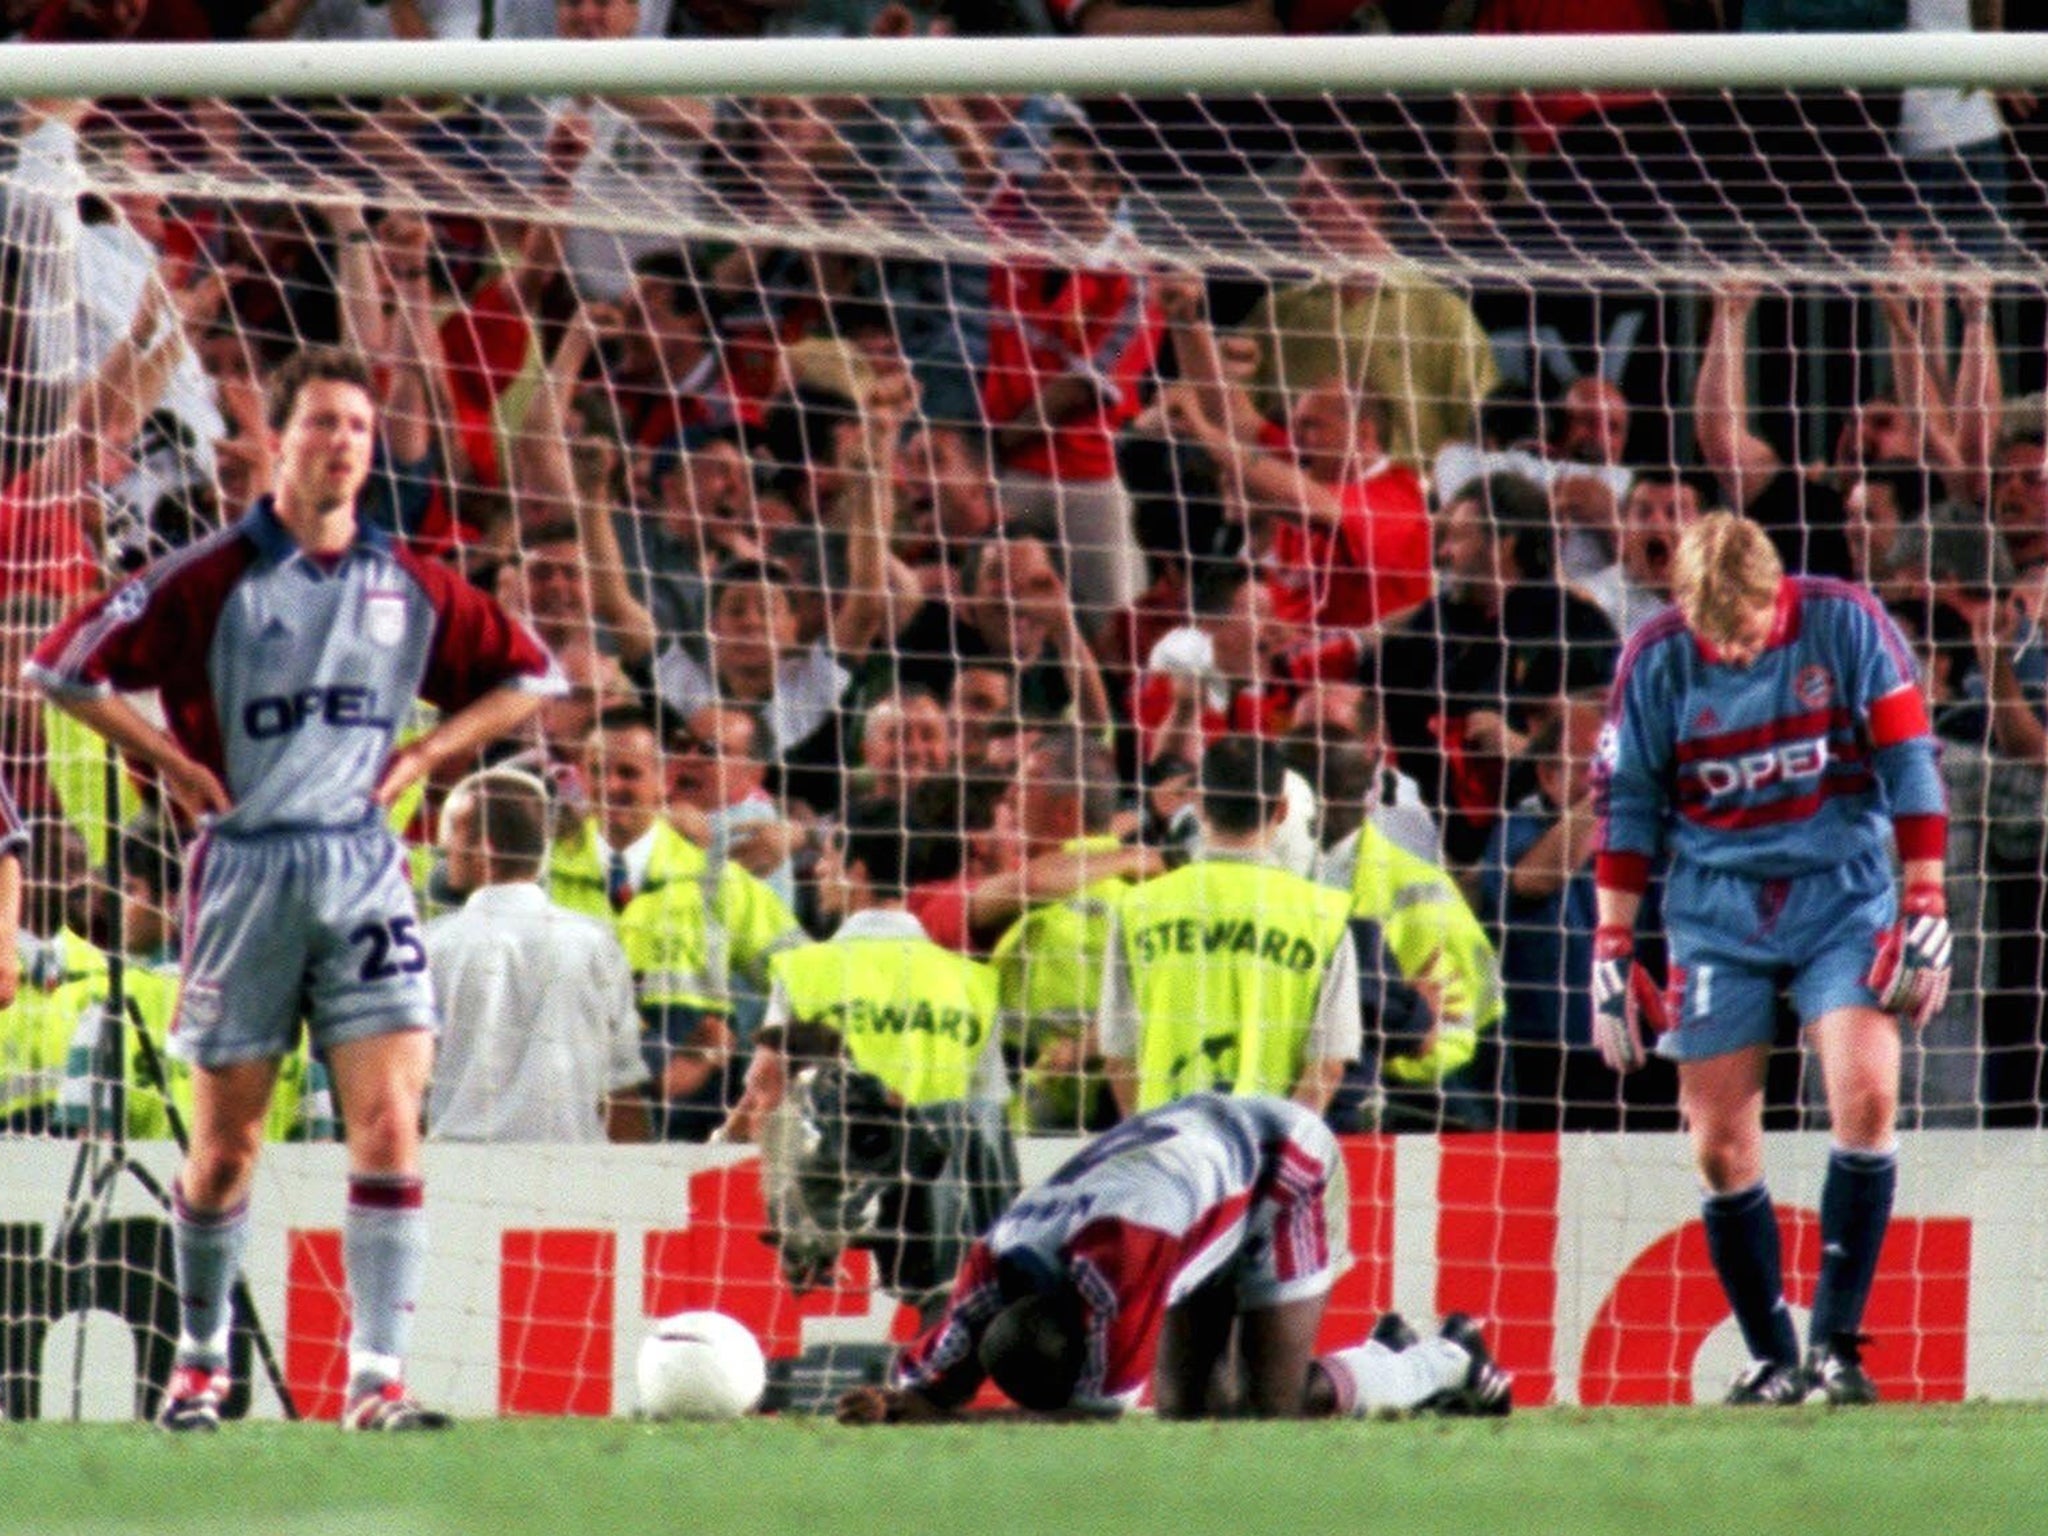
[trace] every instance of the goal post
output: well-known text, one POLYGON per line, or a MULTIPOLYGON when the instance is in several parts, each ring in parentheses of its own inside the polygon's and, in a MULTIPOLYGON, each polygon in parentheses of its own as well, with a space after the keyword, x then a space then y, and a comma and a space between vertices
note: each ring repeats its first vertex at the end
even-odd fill
MULTIPOLYGON (((2048 137, 1990 103, 2048 80, 2048 36, 1903 36, 517 42, 0 48, 0 611, 0 775, 30 821, 19 1000, 0 1015, 0 1417, 131 1416, 162 1388, 175 1303, 160 1207, 187 1070, 129 1061, 118 1133, 98 1114, 108 951, 135 1031, 169 1038, 189 827, 17 678, 29 650, 73 604, 240 517, 276 470, 265 386, 295 349, 338 344, 372 364, 381 427, 360 516, 500 599, 556 652, 571 691, 489 755, 549 787, 551 897, 613 927, 635 982, 635 1038, 557 1020, 451 1019, 425 1159, 434 1242, 410 1385, 462 1413, 626 1413, 645 1321, 712 1307, 762 1337, 778 1406, 813 1407, 881 1370, 990 1211, 1116 1117, 1120 1059, 1138 1095, 1316 1079, 1345 1146, 1353 1262, 1332 1297, 1322 1343, 1355 1343, 1384 1309, 1484 1316, 1524 1404, 1709 1401, 1741 1354, 1708 1254, 1668 1061, 1620 1085, 1587 1037, 1591 910, 1586 776, 1618 655, 1668 598, 1678 530, 1699 511, 1746 503, 1794 565, 1874 591, 1914 653, 1943 744, 1956 979, 1949 1005, 1906 1049, 1901 1192, 1869 1319, 1888 1399, 2048 1396, 2034 1336, 2048 1173, 2034 1130, 2048 1098, 2048 748, 2048 363, 2048 137), (1255 925, 1184 921, 1194 1040, 1176 1056, 1104 1013, 1105 973, 1135 967, 1117 914, 1205 844, 1193 775, 1207 745, 1237 735, 1278 743, 1292 782, 1266 856, 1350 899, 1364 983, 1336 1021, 1256 1016, 1305 1040, 1267 1060, 1222 999, 1264 942, 1255 925), (930 944, 905 994, 868 994, 882 967, 793 965, 789 956, 870 935, 930 944), (880 1086, 801 1078, 807 1054, 844 1042, 880 1086)), ((256 1185, 232 1412, 338 1414, 345 1333, 335 1109, 323 1064, 289 1059, 256 1185)), ((1794 1307, 1813 1298, 1828 1123, 1788 1017, 1767 1085, 1769 1159, 1794 1307)), ((466 911, 445 853, 452 774, 397 807, 424 917, 466 911)))

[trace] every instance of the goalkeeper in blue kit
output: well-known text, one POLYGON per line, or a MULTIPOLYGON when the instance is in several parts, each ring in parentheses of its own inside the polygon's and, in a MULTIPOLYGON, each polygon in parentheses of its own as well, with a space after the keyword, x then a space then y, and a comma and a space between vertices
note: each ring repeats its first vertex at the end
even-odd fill
POLYGON ((1705 1191, 1703 1217, 1712 1260, 1753 1360, 1729 1390, 1729 1403, 1873 1403, 1878 1391, 1862 1360, 1860 1325, 1894 1198, 1902 1018, 1921 1027, 1947 998, 1951 941, 1942 887, 1947 811, 1925 704, 1905 642, 1874 597, 1851 583, 1786 575, 1765 532, 1746 518, 1717 512, 1687 529, 1674 560, 1674 609, 1657 616, 1629 643, 1618 672, 1594 772, 1602 825, 1596 867, 1598 918, 1592 981, 1596 1039, 1610 1067, 1626 1072, 1644 1061, 1647 1026, 1663 1031, 1656 1049, 1677 1062, 1680 1097, 1705 1191), (1787 990, 1821 1070, 1834 1136, 1820 1204, 1822 1256, 1804 1359, 1783 1294, 1779 1234, 1763 1171, 1763 1086, 1780 986, 1787 990), (1670 973, 1662 995, 1633 964, 1634 919, 1652 866, 1663 856, 1670 973), (1891 843, 1904 870, 1904 899, 1895 894, 1891 843))

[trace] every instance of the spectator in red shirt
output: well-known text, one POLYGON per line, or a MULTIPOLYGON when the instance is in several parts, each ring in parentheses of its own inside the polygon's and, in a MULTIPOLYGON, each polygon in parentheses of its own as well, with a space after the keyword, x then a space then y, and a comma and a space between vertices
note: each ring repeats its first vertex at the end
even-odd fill
POLYGON ((36 12, 24 36, 25 41, 43 43, 136 42, 182 42, 211 40, 215 33, 205 7, 196 0, 47 0, 36 12))
POLYGON ((1140 733, 1141 760, 1149 765, 1167 757, 1196 763, 1209 743, 1227 734, 1281 735, 1290 727, 1293 708, 1305 686, 1325 680, 1355 680, 1362 654, 1356 635, 1346 632, 1319 643, 1289 645, 1289 629, 1274 620, 1271 591, 1245 563, 1219 562, 1200 569, 1194 581, 1195 623, 1171 632, 1156 644, 1133 688, 1132 715, 1140 733))
POLYGON ((606 365, 600 370, 600 389, 614 405, 622 439, 633 446, 643 461, 636 470, 635 491, 641 490, 654 452, 687 428, 726 426, 733 420, 733 408, 704 295, 686 255, 663 250, 645 255, 634 263, 634 291, 621 313, 598 305, 592 309, 608 322, 606 365))
POLYGON ((1275 621, 1320 639, 1330 631, 1370 628, 1416 608, 1431 595, 1432 548, 1426 494, 1413 468, 1392 462, 1382 450, 1385 404, 1365 389, 1334 379, 1300 396, 1281 447, 1241 439, 1203 409, 1203 391, 1185 386, 1169 392, 1169 421, 1216 460, 1226 499, 1241 505, 1250 533, 1249 545, 1271 591, 1275 621))
POLYGON ((912 880, 906 904, 934 942, 963 954, 980 954, 1001 934, 1001 922, 977 930, 971 919, 971 899, 976 886, 1017 867, 1023 856, 1009 776, 963 775, 928 778, 911 796, 906 823, 914 834, 912 880))
POLYGON ((999 201, 993 221, 1015 237, 1081 247, 1087 263, 1073 268, 1033 258, 995 266, 991 271, 989 349, 981 396, 1000 466, 999 501, 1012 526, 1051 536, 1069 552, 1069 582, 1085 630, 1095 631, 1144 586, 1144 562, 1134 532, 1131 500, 1116 471, 1115 433, 1138 413, 1140 392, 1156 353, 1161 323, 1123 218, 1124 179, 1085 125, 1070 123, 1052 129, 1043 167, 1029 186, 999 201))

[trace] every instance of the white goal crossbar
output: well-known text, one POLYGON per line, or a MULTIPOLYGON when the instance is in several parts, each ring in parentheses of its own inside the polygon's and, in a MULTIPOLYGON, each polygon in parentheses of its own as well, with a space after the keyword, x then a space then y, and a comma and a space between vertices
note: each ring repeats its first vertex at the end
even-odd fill
POLYGON ((831 92, 902 98, 936 91, 1315 94, 1350 91, 1603 89, 1633 86, 1680 90, 1935 86, 1995 88, 2038 84, 2048 77, 2048 35, 1909 34, 1489 36, 694 41, 690 40, 554 41, 296 42, 267 44, 23 45, 0 50, 0 98, 129 95, 159 96, 548 92, 676 94, 794 94, 831 92))

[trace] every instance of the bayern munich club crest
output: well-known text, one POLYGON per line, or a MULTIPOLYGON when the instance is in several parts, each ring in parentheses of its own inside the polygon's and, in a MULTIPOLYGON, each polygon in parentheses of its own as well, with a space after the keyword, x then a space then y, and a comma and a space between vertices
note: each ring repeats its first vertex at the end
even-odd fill
POLYGON ((384 649, 396 646, 404 636, 406 624, 405 600, 403 592, 385 590, 371 590, 364 596, 363 631, 368 640, 384 649))
POLYGON ((1794 692, 1799 701, 1809 709, 1822 709, 1832 701, 1834 689, 1832 680, 1826 669, 1818 665, 1810 665, 1799 670, 1794 682, 1794 692))

